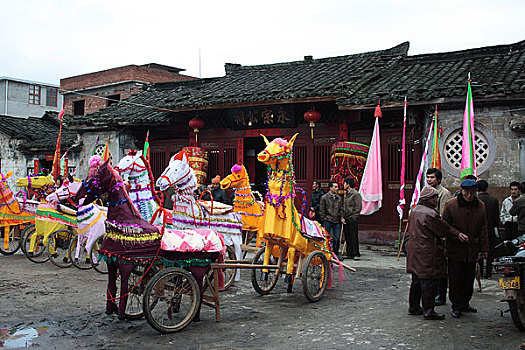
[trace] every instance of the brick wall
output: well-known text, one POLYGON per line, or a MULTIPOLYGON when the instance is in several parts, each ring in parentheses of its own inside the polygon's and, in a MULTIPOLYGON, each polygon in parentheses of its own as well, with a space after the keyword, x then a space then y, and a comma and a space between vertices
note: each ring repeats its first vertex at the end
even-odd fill
POLYGON ((121 100, 126 98, 141 91, 142 89, 133 83, 129 84, 120 84, 115 89, 111 88, 107 88, 96 91, 90 92, 89 95, 97 95, 95 96, 85 96, 65 97, 65 108, 66 114, 73 115, 73 101, 85 100, 85 109, 84 114, 92 113, 107 107, 108 102, 107 97, 119 94, 121 100))

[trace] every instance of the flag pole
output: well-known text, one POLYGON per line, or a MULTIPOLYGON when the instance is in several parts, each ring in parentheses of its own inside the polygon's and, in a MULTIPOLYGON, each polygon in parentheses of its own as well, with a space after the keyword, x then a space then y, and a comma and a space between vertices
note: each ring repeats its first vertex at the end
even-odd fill
POLYGON ((401 237, 402 223, 404 206, 406 202, 404 197, 405 179, 405 169, 406 147, 406 129, 407 107, 407 97, 405 96, 403 111, 403 125, 402 146, 401 165, 400 182, 400 186, 399 203, 397 208, 399 215, 398 245, 400 250, 402 245, 401 237))

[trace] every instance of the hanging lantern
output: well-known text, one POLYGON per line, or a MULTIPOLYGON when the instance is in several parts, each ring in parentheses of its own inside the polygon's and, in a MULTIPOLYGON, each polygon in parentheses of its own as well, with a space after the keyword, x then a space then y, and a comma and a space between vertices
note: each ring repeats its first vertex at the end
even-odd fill
POLYGON ((197 135, 199 131, 200 128, 201 130, 204 126, 204 121, 198 118, 194 118, 189 121, 189 125, 193 130, 195 134, 196 143, 198 143, 197 135))
POLYGON ((319 121, 321 119, 321 115, 318 111, 314 110, 310 110, 306 112, 305 113, 303 117, 305 120, 305 121, 309 122, 309 125, 311 129, 311 137, 313 140, 313 132, 315 125, 315 123, 319 121))

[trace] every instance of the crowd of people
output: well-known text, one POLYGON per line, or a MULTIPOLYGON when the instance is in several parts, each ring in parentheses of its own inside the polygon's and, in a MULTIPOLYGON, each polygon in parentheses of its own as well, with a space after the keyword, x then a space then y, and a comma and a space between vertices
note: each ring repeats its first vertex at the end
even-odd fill
POLYGON ((446 304, 447 289, 451 306, 450 314, 454 318, 459 318, 464 313, 474 313, 478 310, 471 305, 476 269, 478 267, 482 278, 490 279, 492 275, 492 263, 495 257, 495 247, 498 240, 515 238, 525 232, 525 184, 510 182, 510 196, 504 199, 500 211, 498 200, 488 193, 489 183, 484 180, 479 180, 470 175, 461 181, 459 190, 453 194, 441 185, 442 175, 440 169, 430 168, 426 174, 427 185, 422 189, 419 201, 410 212, 408 226, 409 238, 407 252, 407 272, 413 275, 409 293, 409 315, 422 315, 429 320, 442 320, 446 315, 435 313, 434 306, 446 304), (500 227, 505 228, 500 236, 500 227))

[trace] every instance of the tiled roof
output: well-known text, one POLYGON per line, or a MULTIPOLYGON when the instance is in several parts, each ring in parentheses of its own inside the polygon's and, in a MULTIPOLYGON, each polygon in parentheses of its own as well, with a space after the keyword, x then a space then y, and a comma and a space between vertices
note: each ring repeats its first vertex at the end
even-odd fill
MULTIPOLYGON (((45 152, 50 152, 55 151, 59 127, 58 112, 46 112, 42 118, 28 117, 30 118, 19 118, 0 115, 0 131, 14 139, 18 139, 23 141, 19 146, 20 150, 24 152, 36 152, 40 151, 45 152)), ((64 120, 62 130, 61 147, 66 149, 72 146, 77 139, 77 134, 69 130, 68 127, 70 117, 64 115, 64 120)))
POLYGON ((489 96, 506 97, 525 93, 525 40, 514 44, 494 46, 451 52, 411 56, 399 61, 391 71, 384 74, 381 80, 367 84, 350 96, 338 102, 339 105, 346 106, 364 104, 377 104, 378 99, 387 102, 401 102, 406 95, 410 100, 424 101, 439 98, 452 98, 457 97, 466 98, 466 84, 468 73, 471 72, 472 89, 474 97, 485 97, 489 96))
POLYGON ((248 103, 269 103, 286 100, 306 100, 319 97, 331 100, 353 94, 367 81, 379 78, 381 72, 391 67, 407 53, 409 46, 408 41, 390 49, 352 55, 336 57, 266 65, 244 66, 233 64, 226 64, 226 73, 224 77, 185 82, 161 83, 148 90, 132 96, 123 102, 84 117, 75 117, 74 123, 89 125, 122 124, 134 123, 132 124, 163 123, 172 120, 173 114, 168 111, 159 111, 154 108, 145 108, 137 105, 157 106, 161 109, 176 111, 188 109, 197 109, 209 106, 248 103))
POLYGON ((407 56, 409 42, 404 43, 390 49, 352 55, 319 59, 306 59, 302 61, 252 66, 226 64, 226 76, 185 82, 160 83, 115 105, 84 117, 75 117, 72 123, 84 126, 134 125, 175 123, 184 116, 177 112, 216 108, 230 108, 252 104, 269 104, 326 101, 334 101, 342 108, 376 104, 379 97, 385 103, 402 101, 405 95, 412 101, 428 101, 438 98, 465 98, 467 73, 472 72, 472 89, 475 97, 510 97, 525 93, 525 40, 514 44, 479 48, 453 52, 407 56))

